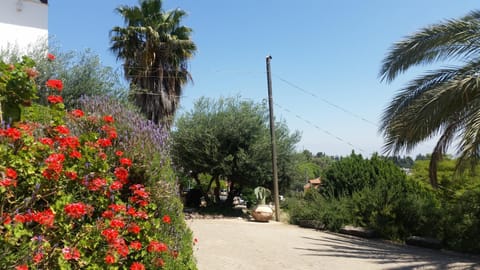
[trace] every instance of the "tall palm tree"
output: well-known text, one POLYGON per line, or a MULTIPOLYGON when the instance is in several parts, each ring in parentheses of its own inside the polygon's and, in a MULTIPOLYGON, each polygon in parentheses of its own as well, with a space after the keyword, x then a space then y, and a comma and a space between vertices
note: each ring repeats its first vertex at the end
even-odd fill
POLYGON ((383 61, 380 76, 384 81, 391 82, 401 73, 413 66, 433 63, 441 61, 452 61, 457 65, 432 70, 408 83, 404 88, 399 91, 384 111, 380 129, 386 140, 384 147, 386 151, 394 154, 404 150, 411 151, 418 143, 439 135, 437 143, 433 150, 430 163, 430 179, 432 186, 438 187, 436 171, 438 162, 447 151, 448 147, 452 144, 456 144, 458 157, 457 169, 463 169, 477 164, 480 158, 480 11, 474 11, 459 19, 452 19, 424 28, 400 41, 395 43, 383 61))
POLYGON ((162 0, 139 0, 139 6, 120 6, 116 10, 124 19, 125 27, 116 26, 110 31, 111 45, 110 50, 117 55, 117 59, 124 60, 124 71, 126 79, 130 81, 134 102, 148 118, 158 124, 162 124, 169 128, 173 120, 174 114, 178 107, 183 87, 192 79, 187 69, 188 61, 196 51, 196 47, 190 37, 192 30, 180 24, 186 13, 179 9, 166 12, 162 10, 162 0))

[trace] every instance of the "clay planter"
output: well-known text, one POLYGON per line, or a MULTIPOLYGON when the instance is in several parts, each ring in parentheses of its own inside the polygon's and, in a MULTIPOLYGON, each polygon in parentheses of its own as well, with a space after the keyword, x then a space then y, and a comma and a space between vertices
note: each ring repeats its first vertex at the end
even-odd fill
POLYGON ((255 220, 256 221, 263 222, 267 222, 272 219, 273 215, 273 211, 271 207, 267 205, 262 204, 262 205, 256 205, 252 212, 252 216, 255 220))

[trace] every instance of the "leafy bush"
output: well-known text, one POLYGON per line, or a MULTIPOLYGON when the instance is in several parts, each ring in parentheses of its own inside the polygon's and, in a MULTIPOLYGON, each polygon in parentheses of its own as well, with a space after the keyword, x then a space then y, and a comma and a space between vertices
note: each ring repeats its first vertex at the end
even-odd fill
POLYGON ((457 250, 478 253, 480 253, 480 185, 478 184, 475 186, 471 186, 470 189, 460 194, 454 199, 445 204, 445 212, 443 216, 443 232, 441 236, 447 246, 457 250))
MULTIPOLYGON (((156 185, 146 185, 131 183, 130 169, 136 166, 134 149, 116 149, 118 135, 115 126, 115 119, 111 116, 86 115, 83 111, 75 110, 68 114, 71 126, 66 125, 61 117, 53 117, 48 125, 36 122, 20 122, 0 129, 0 249, 1 254, 0 265, 27 269, 31 267, 42 269, 128 269, 149 269, 161 267, 168 269, 196 269, 192 260, 191 235, 182 220, 180 202, 171 199, 172 195, 163 191, 175 190, 170 186, 163 187, 161 179, 156 179, 156 185), (70 131, 71 127, 86 127, 76 136, 70 131)), ((48 85, 53 92, 48 95, 52 112, 57 112, 56 116, 64 115, 62 100, 55 94, 62 90, 58 85, 48 85)), ((147 168, 145 177, 152 171, 147 168)), ((139 182, 150 183, 155 182, 143 180, 139 182)))

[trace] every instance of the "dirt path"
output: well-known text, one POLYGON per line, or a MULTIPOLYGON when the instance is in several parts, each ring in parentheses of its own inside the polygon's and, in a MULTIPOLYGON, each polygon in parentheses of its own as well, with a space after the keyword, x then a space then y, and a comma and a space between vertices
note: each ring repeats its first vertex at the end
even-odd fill
POLYGON ((287 269, 291 270, 352 269, 394 269, 398 270, 417 269, 480 269, 480 257, 466 256, 451 252, 436 251, 421 248, 391 244, 384 241, 370 240, 344 235, 322 232, 276 222, 262 223, 251 222, 239 219, 195 219, 187 221, 199 242, 195 247, 195 255, 197 259, 199 270, 234 270, 238 269, 247 270, 278 270, 287 269))

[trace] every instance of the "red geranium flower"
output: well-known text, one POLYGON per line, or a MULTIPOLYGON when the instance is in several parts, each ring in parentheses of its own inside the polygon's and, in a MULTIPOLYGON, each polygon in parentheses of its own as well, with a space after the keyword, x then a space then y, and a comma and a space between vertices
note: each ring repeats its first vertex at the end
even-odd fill
POLYGON ((129 246, 131 249, 136 250, 140 250, 142 248, 142 244, 138 241, 132 241, 129 246))
POLYGON ((39 142, 45 145, 47 145, 52 146, 54 142, 51 138, 41 138, 40 137, 39 142))
POLYGON ((51 95, 47 97, 47 99, 50 103, 55 104, 59 103, 63 103, 63 98, 61 96, 55 95, 51 95))
POLYGON ((119 181, 114 181, 110 186, 110 190, 120 190, 123 186, 123 184, 119 181))
POLYGON ((145 270, 145 266, 141 263, 139 262, 135 262, 130 266, 130 270, 145 270))
POLYGON ((120 164, 124 165, 128 167, 132 165, 132 161, 130 159, 126 158, 121 158, 120 160, 120 164))
POLYGON ((33 258, 34 263, 36 264, 40 263, 43 258, 44 254, 40 252, 39 252, 35 254, 33 258))
POLYGON ((15 179, 17 178, 17 173, 14 169, 10 168, 7 168, 6 171, 6 175, 8 178, 15 179))
POLYGON ((78 176, 76 172, 72 171, 66 171, 65 174, 65 176, 71 179, 72 180, 78 179, 77 178, 78 176))
POLYGON ((80 253, 78 249, 76 248, 72 248, 66 247, 62 249, 62 254, 63 252, 64 259, 69 260, 74 260, 78 261, 80 257, 80 253))
POLYGON ((150 252, 163 252, 168 250, 168 249, 167 245, 161 242, 153 240, 153 241, 150 242, 148 248, 147 246, 147 251, 150 252))
POLYGON ((110 228, 109 228, 102 231, 102 235, 106 238, 107 242, 112 242, 117 238, 119 233, 118 232, 117 230, 110 228))
POLYGON ((101 146, 102 147, 107 147, 112 146, 112 142, 108 139, 101 138, 97 140, 97 144, 101 146))
POLYGON ((114 120, 113 116, 109 115, 107 115, 103 117, 103 120, 108 123, 113 123, 114 121, 114 120))
POLYGON ((118 149, 115 153, 115 155, 118 155, 116 156, 121 157, 123 154, 123 152, 119 150, 118 149))
POLYGON ((87 214, 88 210, 89 207, 83 203, 79 202, 80 203, 73 203, 67 204, 64 208, 64 210, 69 217, 78 219, 82 217, 87 214))
POLYGON ((115 228, 123 228, 125 226, 125 222, 119 219, 112 219, 110 222, 110 227, 115 228))
POLYGON ((84 116, 84 112, 83 111, 79 109, 76 109, 72 111, 71 114, 75 117, 79 118, 83 116, 84 116))
POLYGON ((141 229, 140 226, 139 227, 136 223, 132 223, 132 225, 131 223, 128 229, 128 231, 134 234, 138 234, 139 233, 141 229))
POLYGON ((20 266, 16 266, 15 269, 18 270, 28 270, 29 269, 27 265, 18 265, 20 266))
POLYGON ((171 223, 171 219, 169 215, 164 215, 162 219, 164 223, 170 224, 171 223))
POLYGON ((18 129, 14 128, 9 128, 3 132, 8 137, 14 140, 14 141, 20 139, 21 135, 21 133, 18 129))
POLYGON ((108 253, 105 257, 105 263, 108 264, 114 264, 116 260, 115 257, 109 254, 108 253))
POLYGON ((80 152, 76 151, 72 151, 69 156, 72 158, 76 158, 79 159, 83 156, 82 155, 80 152))
POLYGON ((116 169, 115 167, 114 173, 117 178, 121 183, 126 184, 127 182, 128 175, 128 171, 125 168, 121 167, 117 167, 116 169))
POLYGON ((55 55, 54 55, 50 53, 48 53, 47 56, 48 60, 51 61, 55 60, 56 59, 55 55))
POLYGON ((54 89, 60 92, 62 91, 63 87, 63 82, 61 80, 55 79, 49 79, 48 81, 47 79, 46 86, 49 88, 54 89))
POLYGON ((57 132, 61 134, 68 135, 70 133, 69 129, 65 126, 63 125, 59 125, 61 126, 57 126, 54 128, 57 132))

